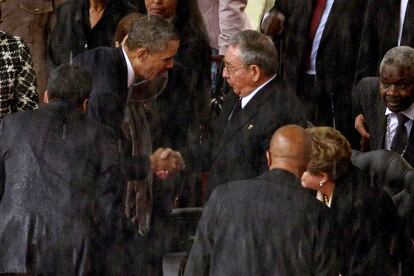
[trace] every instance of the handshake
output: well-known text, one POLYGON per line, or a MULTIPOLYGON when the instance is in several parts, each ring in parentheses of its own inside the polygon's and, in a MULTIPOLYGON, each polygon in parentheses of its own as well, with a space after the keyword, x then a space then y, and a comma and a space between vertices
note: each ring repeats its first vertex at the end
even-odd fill
POLYGON ((180 153, 169 148, 159 148, 149 156, 151 163, 151 169, 160 179, 165 179, 173 175, 177 172, 185 168, 185 164, 183 159, 180 153))

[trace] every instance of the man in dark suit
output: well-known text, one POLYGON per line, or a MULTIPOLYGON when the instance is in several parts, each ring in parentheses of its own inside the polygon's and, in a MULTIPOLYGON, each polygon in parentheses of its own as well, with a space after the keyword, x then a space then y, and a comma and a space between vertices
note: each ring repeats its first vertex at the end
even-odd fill
POLYGON ((256 31, 246 30, 238 34, 231 40, 224 59, 225 66, 223 76, 232 88, 234 93, 229 93, 224 102, 223 108, 215 126, 213 138, 209 142, 185 148, 181 152, 189 170, 209 171, 209 190, 211 191, 218 185, 233 180, 252 178, 264 172, 266 168, 266 162, 264 155, 269 143, 271 136, 275 130, 284 125, 293 123, 305 125, 304 117, 298 99, 282 82, 276 79, 278 53, 270 38, 256 31))
POLYGON ((137 20, 128 35, 125 45, 120 48, 98 48, 84 53, 75 58, 74 63, 88 69, 92 74, 94 79, 94 83, 89 104, 88 117, 96 120, 112 128, 122 137, 123 136, 121 128, 128 94, 128 89, 133 83, 135 79, 139 79, 154 80, 168 69, 173 68, 173 59, 179 47, 179 37, 174 27, 164 19, 158 16, 145 16, 137 20))
POLYGON ((380 64, 380 78, 371 77, 362 79, 358 84, 355 90, 355 99, 357 99, 358 109, 356 114, 359 114, 355 120, 357 129, 361 134, 364 139, 369 141, 369 150, 382 149, 393 150, 401 155, 412 165, 414 165, 414 133, 412 128, 414 116, 414 49, 407 46, 394 47, 386 53, 380 64))
POLYGON ((289 125, 279 129, 274 133, 267 156, 269 171, 252 180, 235 181, 219 186, 213 193, 204 209, 184 275, 333 275, 337 275, 335 247, 330 211, 302 188, 299 179, 305 170, 310 157, 311 139, 302 128, 294 125, 289 125))
POLYGON ((47 96, 48 104, 37 110, 15 113, 3 119, 0 129, 1 135, 0 147, 1 159, 0 173, 2 196, 0 203, 0 242, 2 249, 0 255, 0 273, 66 274, 82 274, 97 272, 96 262, 97 253, 105 255, 104 248, 97 249, 95 242, 100 239, 104 240, 109 239, 115 234, 114 229, 117 213, 121 176, 117 144, 112 133, 94 122, 86 120, 84 113, 92 83, 91 75, 85 70, 67 65, 52 73, 49 80, 47 96))
POLYGON ((353 128, 353 119, 349 111, 352 106, 351 96, 360 37, 367 0, 281 0, 276 2, 269 15, 263 19, 262 29, 265 33, 276 35, 278 39, 283 39, 282 65, 283 77, 289 85, 293 87, 304 105, 308 119, 315 125, 325 125, 334 127, 350 139, 352 138, 353 128))
POLYGON ((396 46, 414 46, 414 1, 410 0, 369 0, 368 2, 361 39, 356 71, 356 80, 358 81, 365 77, 369 77, 378 76, 378 67, 381 60, 385 53, 390 49, 396 46))

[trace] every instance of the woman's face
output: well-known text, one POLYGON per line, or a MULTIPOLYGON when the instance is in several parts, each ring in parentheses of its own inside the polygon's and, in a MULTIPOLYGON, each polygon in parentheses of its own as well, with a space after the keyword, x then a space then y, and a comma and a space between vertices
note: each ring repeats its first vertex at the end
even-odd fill
POLYGON ((174 16, 176 12, 177 2, 179 0, 145 0, 146 9, 149 15, 159 15, 165 18, 166 19, 168 19, 174 16))
POLYGON ((321 176, 315 175, 309 172, 310 171, 305 171, 301 178, 301 183, 304 188, 306 188, 314 190, 318 190, 320 187, 320 182, 322 178, 321 176))

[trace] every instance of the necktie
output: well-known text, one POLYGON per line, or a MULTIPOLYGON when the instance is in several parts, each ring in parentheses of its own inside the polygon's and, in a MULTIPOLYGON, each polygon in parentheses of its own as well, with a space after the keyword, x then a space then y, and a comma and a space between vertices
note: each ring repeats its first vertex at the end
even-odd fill
POLYGON ((229 122, 235 118, 237 114, 238 113, 239 113, 242 108, 241 105, 241 99, 243 98, 239 98, 239 99, 234 106, 231 113, 230 114, 228 120, 229 122))
POLYGON ((402 154, 406 148, 408 136, 407 138, 407 130, 405 124, 408 120, 408 119, 404 114, 400 113, 396 113, 396 114, 398 121, 398 125, 392 142, 391 149, 392 150, 400 154, 402 154))
POLYGON ((317 29, 320 23, 323 13, 324 10, 326 6, 327 0, 316 0, 316 4, 314 8, 312 13, 312 17, 309 30, 308 37, 309 41, 312 43, 316 34, 317 29))
POLYGON ((310 23, 308 35, 308 40, 309 46, 308 53, 308 57, 307 61, 309 66, 310 62, 311 54, 313 41, 314 39, 323 14, 324 10, 326 6, 327 0, 316 0, 316 3, 312 13, 312 17, 310 23))

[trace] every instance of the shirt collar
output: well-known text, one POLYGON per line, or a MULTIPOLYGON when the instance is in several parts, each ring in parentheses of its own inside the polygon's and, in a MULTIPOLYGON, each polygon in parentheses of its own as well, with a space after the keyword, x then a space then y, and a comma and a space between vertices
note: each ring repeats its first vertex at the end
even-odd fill
POLYGON ((273 76, 261 85, 258 87, 252 92, 246 96, 241 98, 241 108, 244 108, 251 99, 266 85, 273 80, 276 76, 276 74, 273 75, 273 76))
MULTIPOLYGON (((403 114, 411 120, 414 120, 414 101, 407 109, 401 112, 403 114)), ((393 111, 392 113, 392 111, 388 109, 388 107, 387 106, 385 113, 385 115, 388 115, 394 113, 393 111)))
POLYGON ((135 79, 135 74, 131 63, 128 56, 125 51, 123 47, 122 48, 122 49, 127 66, 128 78, 128 87, 130 87, 134 81, 135 79))

